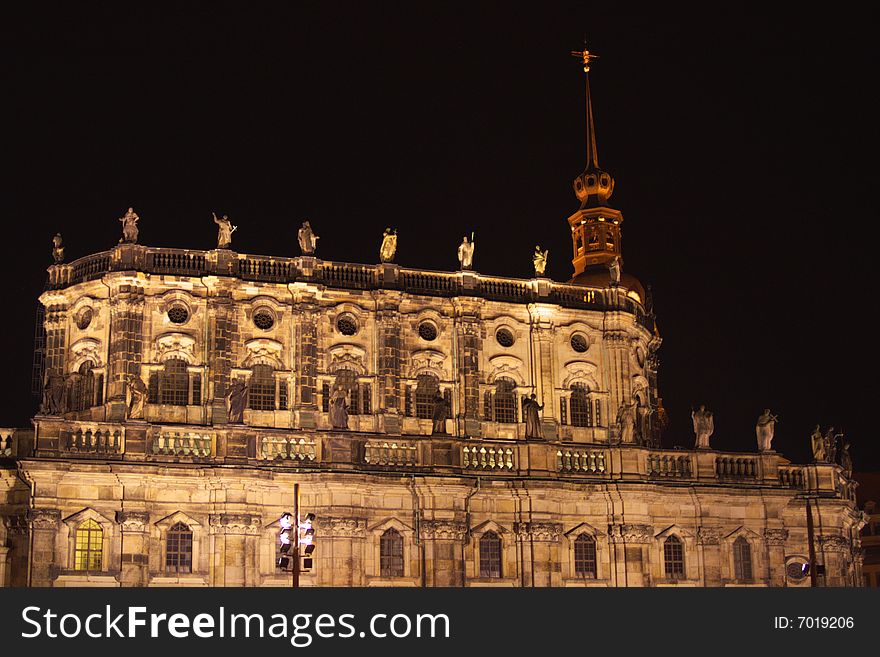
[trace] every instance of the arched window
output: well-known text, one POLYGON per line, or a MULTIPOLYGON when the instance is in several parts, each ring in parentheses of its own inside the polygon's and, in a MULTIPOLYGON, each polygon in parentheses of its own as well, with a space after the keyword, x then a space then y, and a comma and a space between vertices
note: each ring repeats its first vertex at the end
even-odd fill
POLYGON ((665 573, 667 578, 675 579, 684 577, 684 563, 683 546, 681 540, 676 536, 673 535, 668 537, 664 543, 664 559, 665 573))
POLYGON ((275 410, 275 387, 274 370, 270 365, 258 364, 253 366, 250 381, 250 385, 248 393, 249 397, 249 408, 255 410, 275 410))
POLYGON ((184 406, 188 405, 188 374, 186 361, 178 358, 170 358, 165 363, 164 369, 160 375, 159 388, 159 403, 165 405, 184 406))
POLYGON ((427 373, 417 376, 417 384, 415 394, 416 417, 422 419, 432 419, 433 415, 435 394, 439 388, 439 380, 437 376, 427 373))
POLYGON ((71 411, 80 411, 88 409, 93 405, 95 390, 95 377, 93 371, 93 363, 90 361, 84 361, 81 365, 77 373, 72 379, 69 390, 69 402, 68 406, 71 411))
POLYGON ((494 418, 495 422, 504 423, 515 423, 518 421, 517 402, 515 389, 516 385, 512 379, 505 377, 500 377, 496 379, 496 386, 494 398, 494 418))
POLYGON ((499 535, 492 531, 488 531, 481 536, 479 543, 480 567, 480 577, 493 578, 499 578, 502 576, 501 563, 501 541, 499 535))
POLYGON ((596 545, 595 539, 590 534, 580 534, 574 543, 574 551, 575 571, 576 575, 587 578, 597 578, 597 568, 596 545))
POLYGON ((165 565, 167 574, 192 573, 193 538, 192 532, 188 526, 181 522, 177 522, 167 532, 165 565))
POLYGON ((390 528, 384 532, 380 538, 380 573, 382 577, 404 577, 403 545, 403 538, 399 532, 392 528, 390 528))
POLYGON ((80 571, 100 571, 102 567, 103 545, 103 529, 95 520, 89 519, 84 522, 76 529, 75 542, 74 569, 80 571))
POLYGON ((750 546, 747 540, 743 536, 739 536, 733 543, 733 550, 735 579, 739 581, 747 581, 753 578, 750 546))
POLYGON ((594 426, 592 407, 592 401, 589 395, 589 389, 584 383, 576 383, 572 385, 572 390, 570 400, 570 420, 572 426, 581 427, 589 427, 594 426))

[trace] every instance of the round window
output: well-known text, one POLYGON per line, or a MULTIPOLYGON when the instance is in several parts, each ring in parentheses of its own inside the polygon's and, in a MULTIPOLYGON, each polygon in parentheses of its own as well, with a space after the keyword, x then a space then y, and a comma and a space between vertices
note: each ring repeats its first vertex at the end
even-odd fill
POLYGON ((497 331, 495 336, 497 341, 499 345, 506 348, 510 347, 514 344, 515 340, 513 333, 509 330, 505 328, 502 328, 497 331))
POLYGON ((438 335, 437 327, 432 323, 427 321, 421 323, 418 328, 418 332, 420 337, 424 340, 428 341, 432 341, 436 339, 438 335))
POLYGON ((189 313, 186 307, 181 305, 177 305, 170 308, 167 313, 168 318, 172 323, 179 324, 185 323, 189 317, 189 313))
POLYGON ((806 575, 805 568, 806 564, 799 562, 790 562, 786 568, 786 573, 789 578, 795 580, 799 580, 803 579, 806 575))
POLYGON ((342 334, 347 336, 351 336, 357 334, 358 327, 354 318, 348 315, 344 315, 337 318, 336 325, 337 330, 342 334))
POLYGON ((79 311, 75 317, 76 326, 81 330, 86 329, 91 323, 93 316, 93 311, 91 307, 85 307, 79 311))
POLYGON ((274 326, 275 320, 271 311, 264 308, 256 311, 253 316, 253 322, 256 327, 262 330, 269 330, 274 326))
POLYGON ((580 333, 576 333, 571 336, 570 343, 571 347, 575 352, 582 353, 586 352, 588 349, 588 342, 586 336, 580 333))

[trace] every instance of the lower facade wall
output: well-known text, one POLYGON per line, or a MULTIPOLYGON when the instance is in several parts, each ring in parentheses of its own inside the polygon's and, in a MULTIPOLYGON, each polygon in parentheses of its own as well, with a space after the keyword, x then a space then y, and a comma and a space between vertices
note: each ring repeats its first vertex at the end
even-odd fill
MULTIPOLYGON (((20 463, 16 482, 6 476, 0 545, 0 586, 291 586, 291 574, 276 569, 279 516, 293 509, 294 484, 300 484, 300 512, 317 514, 314 569, 301 574, 301 586, 810 586, 792 565, 809 561, 805 505, 793 492, 735 485, 702 487, 640 482, 608 484, 469 477, 402 476, 398 473, 296 473, 263 469, 117 464, 76 464, 34 460, 20 463), (168 568, 169 531, 180 522, 192 533, 191 572, 178 573, 168 568), (100 569, 76 569, 77 534, 85 527, 100 528, 100 569), (399 536, 403 554, 393 562, 402 572, 383 569, 382 536, 391 529, 399 536), (595 573, 578 574, 575 543, 582 536, 595 547, 595 573), (668 575, 666 547, 668 541, 680 544, 683 564, 678 576, 668 575), (491 558, 479 546, 490 531, 497 538, 499 571, 486 572, 491 558), (734 542, 747 546, 750 577, 737 577, 734 542)), ((846 500, 828 499, 814 504, 817 562, 826 565, 825 586, 860 585, 856 512, 846 500)))

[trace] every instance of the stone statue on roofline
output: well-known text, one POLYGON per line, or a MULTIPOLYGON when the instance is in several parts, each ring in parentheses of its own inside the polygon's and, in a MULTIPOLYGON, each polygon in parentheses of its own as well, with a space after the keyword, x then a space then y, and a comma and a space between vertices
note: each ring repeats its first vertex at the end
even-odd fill
POLYGON ((332 428, 337 429, 348 429, 348 412, 349 406, 347 402, 347 394, 345 389, 341 386, 336 386, 331 394, 329 405, 329 418, 332 428))
POLYGON ((614 256, 613 260, 608 264, 610 277, 610 282, 612 286, 618 286, 620 282, 621 273, 621 269, 620 260, 619 256, 614 256))
POLYGON ((756 425, 756 430, 758 446, 759 451, 771 451, 771 444, 774 436, 775 426, 778 421, 778 417, 772 414, 769 409, 765 409, 758 419, 756 425))
POLYGON ((126 381, 130 394, 130 400, 128 410, 127 419, 143 419, 144 413, 144 406, 148 393, 148 388, 140 376, 129 374, 126 377, 126 381))
POLYGON ((397 230, 387 227, 384 232, 382 241, 379 252, 380 256, 380 261, 383 263, 388 263, 393 261, 397 247, 397 230))
POLYGON ((536 277, 542 277, 544 276, 549 257, 549 250, 542 251, 540 245, 536 245, 534 254, 533 255, 533 263, 536 277))
POLYGON ((815 463, 816 462, 827 462, 827 457, 826 442, 821 430, 820 425, 817 424, 811 436, 811 446, 815 463))
POLYGON ((56 233, 56 234, 53 238, 53 246, 52 253, 53 259, 55 264, 63 263, 64 259, 64 248, 62 244, 62 236, 60 233, 56 233))
POLYGON ((241 378, 236 378, 231 384, 226 396, 228 423, 239 424, 243 423, 243 413, 247 404, 249 386, 241 378))
POLYGON ((216 213, 212 213, 214 221, 218 226, 218 249, 227 249, 231 246, 232 234, 237 229, 237 226, 232 225, 226 214, 221 219, 217 217, 216 213))
POLYGON ((302 254, 302 255, 311 256, 315 254, 317 245, 317 241, 319 238, 313 231, 310 225, 309 221, 304 221, 298 232, 298 241, 302 254))
POLYGON ((696 440, 695 447, 699 449, 710 449, 709 439, 714 431, 714 420, 713 413, 707 410, 705 405, 701 405, 697 411, 692 410, 692 415, 693 425, 696 436, 696 440))
POLYGON ((457 254, 462 270, 468 270, 472 269, 473 261, 473 255, 475 247, 474 234, 472 231, 471 240, 469 241, 467 236, 464 236, 462 242, 458 248, 457 254))
POLYGON ((634 437, 636 422, 637 404, 634 400, 630 402, 622 404, 618 410, 616 421, 618 426, 620 441, 624 443, 630 443, 634 441, 634 437))
POLYGON ((449 404, 438 389, 434 394, 433 404, 432 423, 433 421, 432 435, 446 435, 446 420, 449 418, 450 412, 449 404))
POLYGON ((528 398, 524 397, 522 402, 525 425, 525 438, 544 438, 539 415, 539 413, 545 407, 537 402, 536 394, 532 393, 528 398))
POLYGON ((137 223, 140 217, 132 210, 134 209, 130 207, 124 215, 119 220, 123 226, 123 236, 119 241, 119 243, 137 243, 138 231, 137 223))

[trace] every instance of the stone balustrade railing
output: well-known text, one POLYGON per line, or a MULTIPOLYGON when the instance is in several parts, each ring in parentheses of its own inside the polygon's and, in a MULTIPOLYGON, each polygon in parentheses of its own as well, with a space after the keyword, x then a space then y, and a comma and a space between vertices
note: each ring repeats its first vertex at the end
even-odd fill
POLYGON ((650 476, 668 477, 675 478, 692 478, 693 470, 690 455, 685 454, 665 453, 653 452, 648 454, 647 459, 647 471, 650 476))
POLYGON ((238 277, 242 279, 273 283, 310 282, 343 289, 387 289, 432 296, 451 296, 464 295, 514 303, 543 302, 574 308, 603 311, 610 310, 622 311, 634 315, 637 325, 653 330, 653 319, 640 302, 629 296, 625 288, 594 288, 558 283, 544 279, 516 279, 487 276, 474 272, 440 272, 407 269, 387 264, 367 265, 319 260, 311 257, 278 257, 241 254, 225 250, 208 251, 149 247, 133 244, 121 244, 112 250, 90 255, 66 264, 57 264, 49 267, 49 288, 57 289, 99 278, 113 271, 141 271, 147 273, 193 277, 209 275, 238 277))
POLYGON ((153 436, 152 445, 152 453, 161 455, 182 456, 204 458, 212 456, 212 435, 191 431, 173 431, 163 430, 153 436))
POLYGON ((779 482, 782 486, 803 489, 805 486, 805 481, 804 472, 802 467, 779 467, 779 482))
POLYGON ((96 455, 120 455, 124 453, 124 428, 120 426, 97 425, 82 424, 69 431, 62 443, 70 454, 96 455))
POLYGON ((364 445, 364 463, 371 465, 409 467, 418 465, 418 450, 416 444, 409 442, 386 440, 369 440, 364 445))
POLYGON ((605 452, 601 450, 583 449, 567 449, 556 451, 556 463, 557 471, 565 473, 598 474, 604 474, 607 470, 606 457, 605 452))
POLYGON ((747 457, 717 456, 715 460, 715 470, 717 477, 722 478, 745 479, 756 479, 758 476, 758 460, 754 457, 747 457))
POLYGON ((465 445, 462 449, 461 466, 465 469, 493 471, 515 471, 515 454, 513 448, 508 445, 484 444, 476 444, 474 445, 465 445))
POLYGON ((316 461, 317 455, 316 442, 313 437, 293 437, 266 435, 260 438, 261 445, 258 451, 259 458, 270 460, 280 459, 306 463, 312 463, 316 461))

